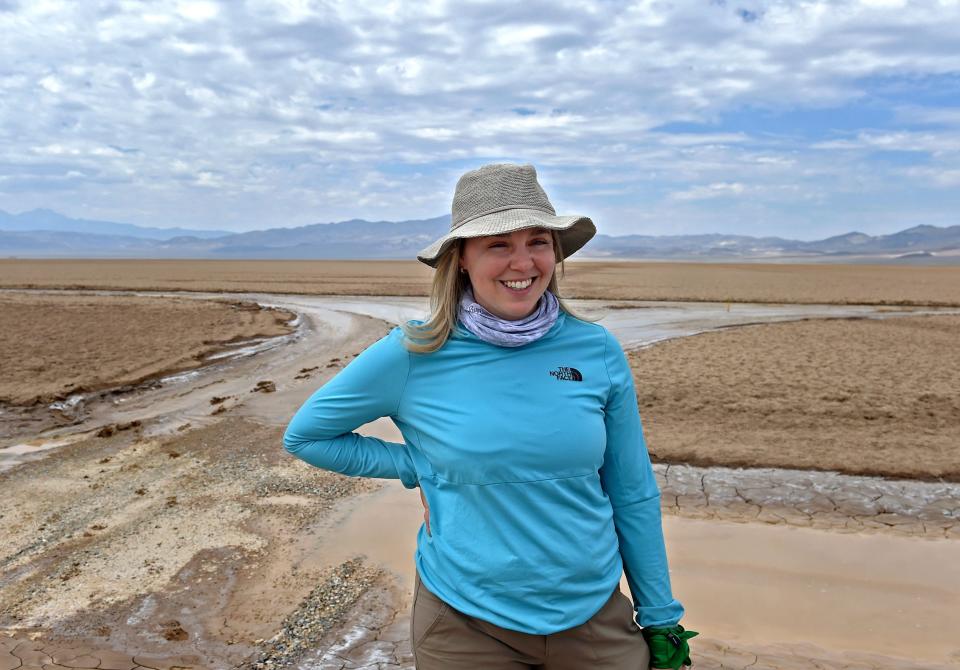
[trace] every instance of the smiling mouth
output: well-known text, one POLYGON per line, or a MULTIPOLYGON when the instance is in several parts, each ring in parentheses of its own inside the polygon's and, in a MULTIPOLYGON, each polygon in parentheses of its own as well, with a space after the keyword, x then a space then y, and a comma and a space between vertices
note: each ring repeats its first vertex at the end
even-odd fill
POLYGON ((514 290, 523 290, 527 288, 533 284, 534 278, 527 278, 522 280, 513 280, 505 281, 501 280, 501 283, 507 287, 514 290))

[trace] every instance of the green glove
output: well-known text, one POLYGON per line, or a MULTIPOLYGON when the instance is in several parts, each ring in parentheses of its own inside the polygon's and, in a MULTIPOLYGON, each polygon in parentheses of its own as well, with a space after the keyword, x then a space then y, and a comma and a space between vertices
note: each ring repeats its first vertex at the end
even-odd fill
POLYGON ((689 647, 687 640, 699 634, 695 631, 686 631, 680 624, 672 627, 660 628, 643 628, 642 632, 650 650, 651 661, 650 666, 656 668, 669 668, 677 670, 684 665, 688 666, 692 665, 689 654, 689 647))

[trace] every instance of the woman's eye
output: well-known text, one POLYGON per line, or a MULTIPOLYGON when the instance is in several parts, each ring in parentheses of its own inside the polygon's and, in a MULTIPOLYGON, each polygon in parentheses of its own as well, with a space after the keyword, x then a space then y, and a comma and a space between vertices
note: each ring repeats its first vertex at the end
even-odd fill
POLYGON ((496 242, 491 244, 489 248, 504 248, 507 246, 506 243, 500 242, 496 242))
POLYGON ((537 239, 532 242, 535 244, 544 245, 549 244, 548 240, 544 239, 537 239))

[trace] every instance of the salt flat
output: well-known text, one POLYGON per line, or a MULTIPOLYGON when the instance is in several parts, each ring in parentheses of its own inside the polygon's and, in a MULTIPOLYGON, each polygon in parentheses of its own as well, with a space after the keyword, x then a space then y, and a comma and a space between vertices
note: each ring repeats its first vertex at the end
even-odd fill
MULTIPOLYGON (((565 264, 566 270, 561 286, 564 295, 581 298, 606 299, 783 303, 882 304, 960 305, 960 266, 818 265, 743 263, 608 262, 571 260, 565 264)), ((291 294, 428 296, 432 270, 418 261, 281 261, 0 259, 0 288, 65 288, 261 292, 291 294)))

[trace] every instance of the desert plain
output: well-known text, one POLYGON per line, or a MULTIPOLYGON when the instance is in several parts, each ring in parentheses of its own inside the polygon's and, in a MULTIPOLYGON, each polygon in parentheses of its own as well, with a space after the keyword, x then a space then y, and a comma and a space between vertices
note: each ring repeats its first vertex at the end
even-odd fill
MULTIPOLYGON (((805 303, 957 306, 960 302, 960 268, 954 266, 836 265, 821 264, 697 263, 571 260, 563 265, 563 295, 575 298, 772 303, 805 303)), ((280 294, 427 296, 433 270, 416 261, 357 261, 182 260, 44 260, 0 259, 0 288, 54 288, 174 291, 257 292, 280 294)))
MULTIPOLYGON (((0 260, 0 538, 0 670, 19 668, 413 668, 407 636, 407 590, 420 508, 416 494, 379 481, 353 479, 315 470, 284 453, 280 440, 284 424, 307 395, 393 326, 387 318, 311 301, 313 295, 376 301, 378 296, 404 296, 390 308, 416 309, 429 290, 430 269, 403 262, 53 261, 0 260)), ((872 312, 770 322, 747 322, 656 342, 628 351, 648 445, 661 486, 675 592, 687 604, 689 626, 703 633, 693 643, 695 668, 960 668, 960 408, 960 267, 569 262, 560 288, 592 318, 633 309, 639 319, 658 302, 789 307, 797 305, 871 306, 872 312)), ((394 427, 378 421, 362 430, 391 438, 394 427)))

